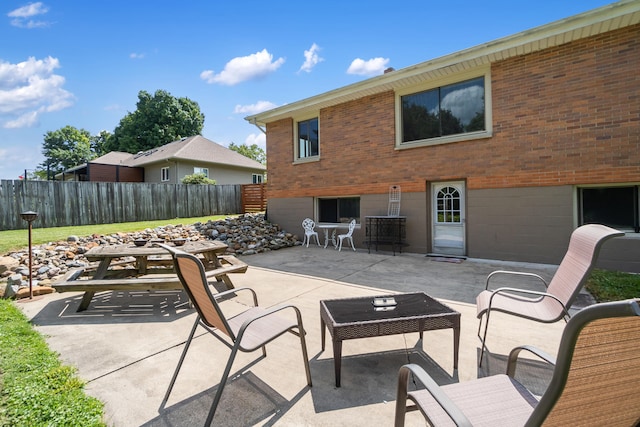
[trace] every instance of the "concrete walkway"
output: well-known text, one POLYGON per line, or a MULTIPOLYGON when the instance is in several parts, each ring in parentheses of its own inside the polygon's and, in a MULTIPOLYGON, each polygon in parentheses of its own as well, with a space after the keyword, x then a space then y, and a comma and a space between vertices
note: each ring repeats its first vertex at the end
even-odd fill
MULTIPOLYGON (((261 352, 238 355, 214 420, 214 426, 328 426, 345 425, 368 426, 393 424, 397 372, 400 366, 408 362, 421 364, 441 384, 466 380, 505 371, 505 354, 516 345, 533 344, 555 355, 564 322, 546 325, 497 314, 493 316, 488 342, 491 353, 480 371, 477 367, 479 348, 474 299, 483 288, 486 275, 497 268, 536 272, 549 279, 557 267, 545 265, 519 265, 473 260, 454 262, 407 253, 394 255, 390 253, 325 249, 310 246, 290 248, 242 258, 250 267, 246 273, 231 276, 236 287, 251 287, 256 290, 261 306, 292 304, 300 308, 306 330, 313 386, 307 388, 298 338, 292 335, 283 336, 268 347, 268 357, 257 361, 261 352), (426 332, 422 343, 418 341, 418 333, 345 341, 343 345, 342 387, 335 388, 331 343, 321 352, 319 302, 323 299, 362 296, 409 291, 424 291, 462 313, 459 370, 453 370, 452 330, 426 332)), ((76 367, 81 378, 87 381, 86 392, 105 403, 106 422, 110 426, 197 426, 203 424, 229 353, 226 347, 202 330, 194 340, 165 411, 158 413, 158 409, 195 317, 182 292, 105 292, 96 294, 88 311, 76 313, 81 293, 52 294, 19 305, 65 363, 76 367)), ((534 390, 542 391, 549 371, 538 363, 524 363, 519 375, 534 390)), ((241 297, 223 302, 223 310, 236 310, 246 308, 241 297)), ((425 425, 414 412, 408 418, 407 425, 425 425)))

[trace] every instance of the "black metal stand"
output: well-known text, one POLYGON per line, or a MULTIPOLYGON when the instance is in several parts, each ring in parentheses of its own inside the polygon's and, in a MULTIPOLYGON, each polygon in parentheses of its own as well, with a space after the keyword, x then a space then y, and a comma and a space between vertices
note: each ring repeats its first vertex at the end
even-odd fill
POLYGON ((402 216, 365 216, 366 240, 365 242, 368 248, 369 254, 372 244, 377 252, 379 245, 390 245, 395 256, 396 246, 401 254, 403 246, 409 246, 406 242, 406 217, 402 216))

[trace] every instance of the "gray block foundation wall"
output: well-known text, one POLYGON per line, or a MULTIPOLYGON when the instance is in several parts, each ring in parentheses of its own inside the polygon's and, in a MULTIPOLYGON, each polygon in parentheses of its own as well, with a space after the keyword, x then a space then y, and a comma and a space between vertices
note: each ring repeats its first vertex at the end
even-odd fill
MULTIPOLYGON (((571 234, 577 223, 574 189, 571 185, 552 187, 540 187, 479 190, 468 190, 466 196, 466 244, 468 257, 481 259, 549 264, 559 264, 566 251, 571 234)), ((407 246, 402 251, 428 254, 431 250, 430 203, 426 193, 402 193, 401 215, 407 217, 407 246)), ((596 267, 608 269, 640 273, 640 235, 630 234, 605 242, 596 267)), ((306 217, 314 218, 314 203, 312 197, 299 198, 269 198, 268 203, 268 220, 277 223, 287 231, 302 236, 302 220, 306 217)), ((387 214, 388 194, 361 196, 361 221, 366 216, 387 214)), ((354 244, 360 248, 366 248, 364 227, 358 227, 354 232, 354 244)), ((379 250, 391 250, 388 246, 379 250)), ((321 244, 324 238, 320 232, 321 244)))

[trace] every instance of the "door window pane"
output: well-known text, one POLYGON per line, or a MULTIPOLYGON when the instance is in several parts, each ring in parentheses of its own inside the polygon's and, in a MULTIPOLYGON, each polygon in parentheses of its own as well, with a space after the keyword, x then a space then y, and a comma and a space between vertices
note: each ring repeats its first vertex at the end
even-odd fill
POLYGON ((444 187, 437 193, 437 223, 461 223, 460 193, 455 187, 444 187))

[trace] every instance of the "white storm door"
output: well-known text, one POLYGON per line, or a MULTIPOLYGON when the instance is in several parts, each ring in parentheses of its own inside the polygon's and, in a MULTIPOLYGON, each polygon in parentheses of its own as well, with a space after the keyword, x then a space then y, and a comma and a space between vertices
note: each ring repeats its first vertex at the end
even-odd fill
POLYGON ((465 190, 463 181, 457 181, 455 182, 445 182, 432 184, 432 249, 435 254, 457 256, 466 256, 465 227, 465 190))

